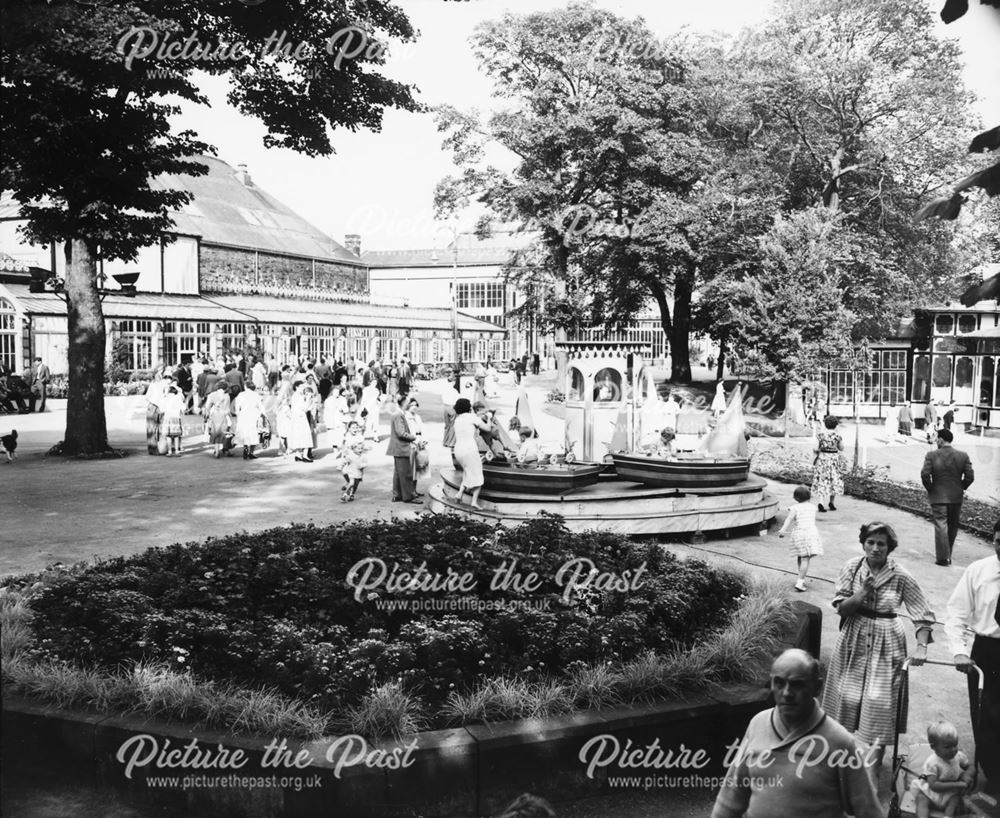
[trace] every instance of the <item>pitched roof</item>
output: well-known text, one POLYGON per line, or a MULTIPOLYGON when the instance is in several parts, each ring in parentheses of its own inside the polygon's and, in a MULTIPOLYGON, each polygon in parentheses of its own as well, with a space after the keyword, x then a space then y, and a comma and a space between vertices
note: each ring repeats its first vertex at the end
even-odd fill
MULTIPOLYGON (((254 320, 252 316, 242 313, 199 296, 143 293, 131 298, 110 294, 103 301, 103 313, 106 318, 117 319, 126 319, 205 322, 212 321, 243 323, 254 320)), ((28 314, 66 316, 66 303, 59 295, 50 292, 40 293, 31 293, 27 284, 10 283, 4 285, 9 293, 14 296, 19 307, 28 314)))
MULTIPOLYGON (((241 323, 252 322, 268 324, 306 324, 451 331, 451 309, 382 306, 360 303, 302 301, 296 299, 247 295, 228 295, 206 296, 139 293, 133 299, 110 294, 103 301, 103 312, 106 318, 127 318, 175 321, 216 321, 241 323)), ((0 292, 8 292, 16 301, 19 308, 30 314, 62 316, 66 314, 66 303, 55 293, 30 293, 28 284, 0 284, 0 292)), ((463 331, 493 333, 506 333, 504 328, 462 313, 457 313, 458 328, 463 331)))
POLYGON ((494 231, 489 238, 481 239, 471 232, 461 232, 446 247, 427 249, 381 250, 362 252, 361 259, 374 268, 410 267, 447 267, 456 262, 459 266, 500 265, 508 262, 512 254, 530 245, 538 235, 531 232, 517 232, 505 227, 494 231))
MULTIPOLYGON (((451 310, 446 308, 397 307, 357 303, 308 301, 267 296, 241 295, 215 295, 210 299, 219 305, 251 315, 261 323, 291 323, 411 329, 451 330, 451 310)), ((504 333, 504 328, 462 313, 457 313, 458 328, 465 331, 504 333)))
MULTIPOLYGON (((256 250, 364 266, 360 258, 304 219, 287 206, 254 184, 244 170, 237 170, 222 160, 207 156, 198 156, 196 161, 209 167, 206 175, 164 174, 151 180, 150 186, 156 190, 173 189, 185 190, 194 194, 194 200, 179 211, 170 212, 175 224, 170 233, 200 237, 203 243, 256 250)), ((4 191, 0 197, 0 219, 17 219, 20 215, 20 206, 9 191, 4 191)))
POLYGON ((171 233, 200 236, 203 243, 223 245, 361 265, 359 257, 339 244, 274 197, 252 183, 245 171, 235 170, 225 162, 214 157, 200 156, 197 161, 208 166, 208 173, 203 176, 164 174, 150 182, 155 189, 184 189, 194 194, 194 201, 172 215, 176 224, 171 233))

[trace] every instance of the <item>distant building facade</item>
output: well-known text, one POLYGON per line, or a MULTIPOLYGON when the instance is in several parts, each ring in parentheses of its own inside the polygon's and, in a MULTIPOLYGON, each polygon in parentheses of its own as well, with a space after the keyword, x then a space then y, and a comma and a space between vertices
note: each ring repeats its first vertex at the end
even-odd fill
POLYGON ((853 416, 856 400, 858 415, 863 418, 884 418, 889 405, 911 401, 915 418, 920 419, 929 400, 956 405, 956 422, 971 428, 1000 429, 1000 306, 995 300, 981 302, 970 307, 955 303, 933 305, 914 312, 913 316, 902 321, 890 336, 870 346, 871 356, 869 370, 832 370, 825 374, 829 397, 829 411, 838 416, 853 416))
MULTIPOLYGON (((398 295, 372 296, 368 268, 354 249, 340 245, 254 184, 243 165, 235 169, 216 158, 202 157, 210 172, 202 177, 166 176, 154 180, 157 186, 191 190, 195 200, 174 215, 173 240, 142 249, 133 262, 101 261, 98 266, 99 284, 112 290, 115 273, 138 272, 137 297, 127 298, 110 292, 103 301, 109 347, 118 340, 128 347, 130 369, 144 370, 164 361, 172 366, 201 352, 212 356, 252 347, 283 359, 294 355, 394 359, 404 355, 420 361, 439 339, 451 339, 455 330, 476 340, 501 338, 505 331, 498 325, 449 310, 447 302, 413 307, 398 295)), ((55 374, 66 372, 68 343, 65 305, 59 293, 30 293, 29 270, 34 267, 65 277, 65 259, 62 244, 39 246, 25 243, 16 231, 23 222, 17 201, 0 199, 0 360, 19 372, 36 356, 42 357, 55 374)))

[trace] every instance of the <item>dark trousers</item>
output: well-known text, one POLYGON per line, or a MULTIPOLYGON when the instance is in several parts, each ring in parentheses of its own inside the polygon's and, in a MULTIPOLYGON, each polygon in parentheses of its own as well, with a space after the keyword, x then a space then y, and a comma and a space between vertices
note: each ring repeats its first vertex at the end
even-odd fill
POLYGON ((28 398, 28 412, 45 412, 46 390, 45 385, 41 385, 39 392, 36 392, 34 387, 30 390, 28 398))
POLYGON ((945 504, 935 503, 931 504, 932 516, 934 526, 936 559, 939 562, 950 562, 954 544, 957 534, 962 502, 945 504))
POLYGON ((394 500, 401 500, 405 502, 414 499, 415 489, 414 482, 412 478, 411 463, 409 455, 394 457, 394 468, 392 490, 392 496, 394 500))
POLYGON ((976 674, 970 672, 968 680, 970 711, 976 747, 976 760, 982 768, 989 782, 989 791, 995 794, 1000 793, 1000 639, 976 636, 970 657, 984 673, 984 687, 981 701, 977 708, 978 690, 978 680, 976 674))

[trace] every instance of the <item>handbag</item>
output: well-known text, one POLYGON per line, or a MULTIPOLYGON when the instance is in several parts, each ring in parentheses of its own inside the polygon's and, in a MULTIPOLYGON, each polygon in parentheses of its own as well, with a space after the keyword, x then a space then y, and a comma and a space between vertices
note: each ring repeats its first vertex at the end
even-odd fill
POLYGON ((415 467, 418 472, 424 472, 429 468, 430 462, 429 454, 426 447, 418 447, 415 453, 415 467))
POLYGON ((160 436, 157 442, 157 450, 158 454, 163 455, 167 454, 168 448, 168 439, 164 436, 160 436))
MULTIPOLYGON (((851 577, 850 586, 852 588, 858 572, 864 560, 863 557, 858 563, 853 572, 851 577)), ((844 616, 841 616, 838 626, 838 630, 843 630, 847 621, 848 617, 844 616)))

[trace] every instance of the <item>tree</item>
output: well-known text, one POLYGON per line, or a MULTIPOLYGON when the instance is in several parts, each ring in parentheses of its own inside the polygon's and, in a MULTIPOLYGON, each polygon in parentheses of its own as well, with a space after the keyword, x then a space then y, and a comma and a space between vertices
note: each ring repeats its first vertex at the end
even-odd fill
MULTIPOLYGON (((974 171, 955 184, 951 195, 933 199, 918 211, 917 218, 939 217, 948 220, 955 220, 961 211, 963 205, 967 200, 966 192, 980 187, 990 197, 1000 196, 1000 161, 974 171)), ((970 153, 1000 152, 1000 125, 978 134, 972 141, 968 149, 970 153)), ((965 15, 968 9, 968 0, 947 0, 941 12, 941 17, 946 24, 950 24, 965 15)), ((981 4, 1000 10, 1000 0, 980 0, 981 4)))
POLYGON ((829 364, 849 344, 856 317, 841 305, 839 262, 847 250, 850 234, 841 229, 842 216, 821 206, 776 216, 771 229, 759 241, 760 268, 757 274, 737 280, 718 279, 710 295, 719 300, 723 326, 733 341, 745 350, 752 351, 758 376, 763 380, 797 381, 829 364))
POLYGON ((640 20, 628 21, 585 3, 571 3, 567 8, 521 16, 508 13, 501 20, 481 25, 474 37, 476 53, 484 72, 495 80, 495 94, 509 105, 483 122, 475 112, 464 113, 448 107, 439 108, 439 124, 463 174, 441 181, 436 198, 439 213, 474 195, 502 220, 519 220, 526 229, 537 231, 542 273, 515 258, 509 276, 523 290, 543 291, 547 316, 568 328, 595 325, 618 327, 631 320, 652 298, 659 307, 661 322, 671 346, 672 380, 690 380, 688 343, 697 259, 698 194, 711 161, 711 150, 701 137, 695 95, 686 78, 698 44, 659 41, 640 20), (484 163, 485 145, 492 141, 504 146, 517 158, 518 165, 510 175, 484 163))
POLYGON ((132 260, 140 248, 157 242, 172 225, 170 213, 191 199, 185 191, 152 188, 150 181, 163 173, 200 175, 208 171, 195 157, 213 150, 190 131, 172 132, 167 119, 178 112, 177 102, 206 103, 197 86, 197 71, 231 75, 230 104, 267 125, 266 145, 290 148, 314 156, 331 154, 330 128, 379 128, 385 107, 417 110, 410 88, 369 69, 385 62, 384 38, 413 39, 414 32, 403 11, 384 0, 356 4, 328 3, 207 4, 193 0, 147 0, 127 3, 11 0, 4 7, 0 96, 4 112, 0 127, 3 161, 0 187, 13 191, 27 220, 24 237, 38 243, 65 241, 67 274, 65 284, 69 341, 69 386, 64 454, 92 454, 109 449, 103 403, 105 328, 96 279, 96 258, 132 260))
MULTIPOLYGON (((837 259, 839 307, 855 318, 853 337, 880 336, 910 306, 950 287, 969 261, 953 230, 913 222, 912 215, 922 195, 940 185, 962 164, 961 133, 971 120, 955 46, 934 36, 928 11, 906 0, 876 0, 862 4, 841 0, 782 1, 770 23, 741 37, 728 57, 729 86, 757 124, 753 139, 759 154, 781 181, 780 209, 788 213, 822 207, 835 216, 841 247, 837 259)), ((737 291, 744 275, 753 275, 753 265, 745 265, 730 276, 737 291)))

